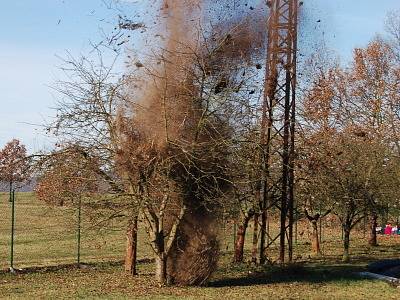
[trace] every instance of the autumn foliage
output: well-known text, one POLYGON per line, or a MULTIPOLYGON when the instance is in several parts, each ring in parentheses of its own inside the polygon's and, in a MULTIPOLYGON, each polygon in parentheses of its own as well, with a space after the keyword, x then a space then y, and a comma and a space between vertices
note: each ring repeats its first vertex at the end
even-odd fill
POLYGON ((41 163, 44 171, 38 180, 35 190, 38 199, 43 201, 51 205, 59 206, 76 204, 80 197, 94 193, 98 190, 98 177, 93 170, 95 162, 87 158, 76 148, 72 148, 61 149, 61 150, 52 154, 43 161, 41 163))
POLYGON ((24 145, 20 143, 20 141, 16 139, 11 140, 13 141, 8 142, 5 146, 0 152, 0 180, 14 186, 23 183, 29 179, 30 173, 29 165, 26 154, 26 149, 24 145))

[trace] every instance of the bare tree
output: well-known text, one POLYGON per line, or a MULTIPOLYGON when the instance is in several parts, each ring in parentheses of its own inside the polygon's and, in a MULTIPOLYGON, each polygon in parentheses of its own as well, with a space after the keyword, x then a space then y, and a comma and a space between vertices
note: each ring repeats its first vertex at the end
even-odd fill
POLYGON ((64 60, 63 69, 67 80, 58 81, 54 87, 61 97, 56 106, 57 116, 53 123, 48 126, 48 131, 56 136, 61 144, 71 145, 80 151, 82 159, 86 159, 89 163, 94 160, 96 161, 96 174, 106 183, 107 189, 103 194, 109 194, 111 203, 116 200, 115 206, 119 208, 121 199, 130 199, 130 205, 124 202, 125 212, 122 213, 126 216, 128 226, 127 233, 127 248, 125 270, 135 276, 136 272, 137 224, 138 212, 137 201, 133 195, 129 180, 119 174, 116 165, 116 158, 118 150, 119 140, 117 133, 116 122, 117 110, 124 97, 124 79, 121 74, 114 72, 114 66, 119 55, 115 55, 113 60, 109 66, 103 60, 103 54, 97 50, 94 60, 84 57, 77 59, 70 56, 64 60))
POLYGON ((393 11, 388 14, 386 21, 386 30, 389 35, 389 43, 391 44, 395 51, 397 62, 400 62, 400 12, 398 9, 397 11, 393 11))

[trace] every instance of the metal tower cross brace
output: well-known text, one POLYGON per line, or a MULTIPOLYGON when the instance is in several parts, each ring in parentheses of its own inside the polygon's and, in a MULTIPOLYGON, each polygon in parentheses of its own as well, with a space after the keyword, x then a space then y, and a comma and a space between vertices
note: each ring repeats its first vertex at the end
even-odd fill
POLYGON ((293 195, 294 173, 295 99, 297 48, 297 32, 299 0, 272 0, 266 2, 270 9, 267 27, 268 37, 265 80, 260 137, 262 153, 262 169, 260 197, 260 205, 262 209, 260 244, 260 264, 265 262, 265 240, 268 236, 266 223, 268 209, 274 206, 280 209, 280 233, 274 240, 279 237, 280 243, 280 260, 283 264, 285 260, 285 242, 287 236, 288 246, 288 259, 292 261, 294 199, 293 195))

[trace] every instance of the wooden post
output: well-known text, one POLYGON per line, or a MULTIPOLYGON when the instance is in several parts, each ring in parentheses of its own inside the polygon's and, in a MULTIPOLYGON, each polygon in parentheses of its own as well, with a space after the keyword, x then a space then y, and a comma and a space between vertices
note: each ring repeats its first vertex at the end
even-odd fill
POLYGON ((14 188, 11 192, 11 203, 12 207, 11 214, 11 240, 10 259, 10 271, 13 272, 14 270, 14 244, 15 226, 15 191, 14 188))

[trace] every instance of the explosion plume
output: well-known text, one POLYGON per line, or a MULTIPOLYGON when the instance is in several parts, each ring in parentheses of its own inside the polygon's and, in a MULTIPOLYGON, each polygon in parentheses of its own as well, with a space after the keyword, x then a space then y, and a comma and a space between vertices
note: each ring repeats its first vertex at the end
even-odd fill
MULTIPOLYGON (((219 247, 218 238, 219 198, 230 189, 229 176, 229 144, 233 131, 229 117, 224 112, 231 101, 233 92, 240 93, 239 79, 245 67, 251 67, 254 62, 259 60, 264 49, 266 12, 261 5, 249 6, 247 1, 217 1, 186 0, 180 1, 162 0, 160 4, 161 34, 165 40, 157 50, 152 51, 151 59, 145 64, 139 79, 132 84, 132 105, 129 109, 132 115, 129 126, 126 121, 120 122, 120 131, 125 133, 125 141, 121 148, 121 160, 131 179, 136 177, 141 193, 159 203, 157 213, 166 221, 161 223, 159 219, 154 223, 161 224, 161 232, 153 235, 163 240, 168 232, 172 242, 170 250, 167 242, 162 241, 162 247, 155 246, 158 250, 167 248, 166 270, 170 281, 179 285, 203 285, 217 266, 219 247)), ((256 69, 261 69, 259 62, 256 69)))

